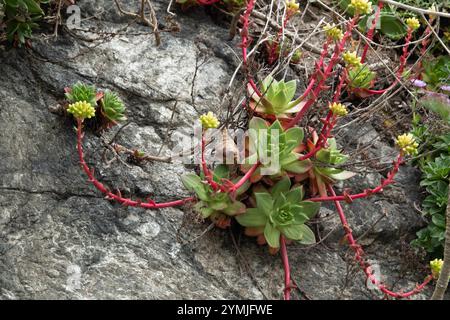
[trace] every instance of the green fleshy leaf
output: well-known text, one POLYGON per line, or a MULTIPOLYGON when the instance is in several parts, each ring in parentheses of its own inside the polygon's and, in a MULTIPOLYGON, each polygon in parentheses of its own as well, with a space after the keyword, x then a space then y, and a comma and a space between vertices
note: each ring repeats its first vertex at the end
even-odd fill
POLYGON ((205 186, 202 181, 200 177, 194 174, 188 174, 186 175, 181 177, 182 182, 185 187, 190 191, 195 192, 199 199, 203 200, 204 201, 208 201, 209 197, 205 186))
POLYGON ((350 178, 356 175, 357 174, 349 171, 345 171, 341 169, 325 167, 316 167, 315 169, 318 173, 331 179, 340 180, 345 180, 350 178))
POLYGON ((300 243, 306 245, 311 245, 316 243, 316 241, 314 233, 308 226, 304 225, 299 225, 301 226, 297 226, 301 229, 302 235, 303 235, 301 240, 299 240, 300 243))
POLYGON ((230 216, 233 216, 242 214, 246 211, 246 207, 245 204, 239 201, 234 201, 226 207, 223 211, 226 214, 230 216))
POLYGON ((273 200, 270 194, 268 193, 255 193, 255 197, 258 209, 262 210, 266 216, 270 216, 271 213, 273 209, 273 204, 274 206, 273 200))
POLYGON ((249 131, 250 151, 255 153, 255 154, 261 150, 258 150, 258 144, 262 144, 262 147, 265 149, 261 152, 266 152, 265 151, 267 147, 265 143, 259 142, 262 138, 266 137, 267 133, 267 131, 261 131, 264 130, 268 130, 268 125, 264 119, 258 117, 254 117, 250 120, 249 125, 249 131))
POLYGON ((236 220, 237 220, 239 224, 245 227, 261 227, 266 225, 267 221, 267 216, 257 208, 249 208, 244 214, 236 216, 236 220))
POLYGON ((286 95, 286 92, 284 91, 278 91, 275 96, 272 97, 271 101, 274 107, 274 109, 276 112, 277 113, 281 113, 284 111, 285 111, 287 105, 290 101, 286 95))
POLYGON ((302 225, 288 225, 290 226, 286 226, 280 227, 280 232, 286 236, 286 238, 293 240, 301 240, 303 237, 303 230, 302 225))
POLYGON ((331 155, 331 151, 327 149, 322 149, 318 151, 315 156, 317 160, 318 160, 324 163, 330 163, 331 155))
POLYGON ((336 140, 333 138, 327 140, 328 146, 326 149, 322 149, 317 152, 315 158, 316 156, 316 159, 324 163, 331 164, 341 164, 345 163, 348 158, 349 157, 345 155, 340 152, 337 148, 336 140))
POLYGON ((294 188, 288 192, 286 194, 286 200, 291 203, 299 203, 303 198, 304 194, 303 187, 301 186, 294 188))
POLYGON ((288 129, 285 133, 286 141, 294 141, 298 146, 303 140, 304 136, 304 132, 302 128, 296 127, 295 127, 288 129))
MULTIPOLYGON (((286 142, 284 142, 284 147, 282 146, 280 149, 282 157, 283 156, 289 155, 299 144, 294 140, 289 140, 286 142)), ((280 143, 283 143, 283 142, 280 141, 280 143)), ((282 136, 283 138, 285 137, 283 136, 282 136)))
POLYGON ((366 89, 370 89, 372 83, 376 76, 376 73, 370 70, 368 66, 364 63, 363 65, 356 67, 351 68, 348 72, 348 76, 351 88, 355 88, 366 89))
POLYGON ((272 76, 268 75, 261 83, 262 91, 262 93, 266 93, 267 96, 268 87, 272 85, 274 80, 272 76))
POLYGON ((124 114, 126 109, 123 102, 116 93, 106 90, 102 99, 102 106, 103 114, 111 121, 123 121, 127 119, 124 114))
POLYGON ((213 173, 213 175, 214 181, 219 182, 222 180, 220 179, 229 179, 230 172, 228 166, 224 164, 221 164, 216 167, 213 173))
POLYGON ((432 222, 437 226, 445 230, 446 226, 445 217, 443 215, 439 215, 437 214, 432 216, 432 222))
POLYGON ((280 164, 281 166, 288 165, 298 160, 299 156, 298 156, 294 153, 290 152, 287 154, 286 155, 283 151, 280 155, 280 164))
POLYGON ((334 173, 328 174, 328 176, 335 180, 345 180, 351 178, 356 175, 356 173, 348 171, 343 170, 343 171, 338 173, 334 173))
POLYGON ((257 184, 255 185, 254 185, 252 189, 253 193, 253 194, 260 193, 268 193, 270 194, 269 190, 263 185, 261 184, 257 184))
POLYGON ((72 86, 70 92, 65 93, 65 96, 67 100, 71 103, 80 102, 85 101, 89 103, 94 107, 96 106, 96 90, 95 86, 88 85, 80 82, 78 82, 72 86))
POLYGON ((216 211, 209 207, 208 208, 208 204, 202 201, 201 201, 194 205, 194 210, 200 213, 204 218, 207 218, 216 211))
POLYGON ((282 165, 282 169, 289 172, 300 174, 304 173, 308 171, 312 168, 312 163, 309 159, 301 161, 297 160, 296 160, 290 163, 282 165))
POLYGON ((264 129, 268 129, 268 125, 266 121, 263 119, 258 117, 254 117, 250 120, 249 125, 249 129, 258 130, 264 129))
POLYGON ((211 198, 211 201, 218 202, 225 202, 229 201, 229 195, 227 193, 217 192, 218 193, 213 193, 210 198, 211 198))
MULTIPOLYGON (((276 176, 280 174, 281 167, 275 162, 271 162, 262 166, 261 165, 261 169, 268 170, 264 172, 264 175, 276 176)), ((259 171, 260 173, 262 172, 260 171, 259 171)))
POLYGON ((448 80, 450 77, 450 55, 443 55, 438 57, 431 57, 423 61, 424 70, 422 74, 423 80, 427 83, 427 87, 434 91, 438 90, 439 86, 443 85, 448 84, 448 80))
POLYGON ((291 211, 294 215, 294 224, 296 225, 303 224, 309 220, 310 218, 306 215, 303 213, 303 209, 301 206, 297 205, 292 205, 291 207, 291 211))
POLYGON ((277 121, 274 121, 272 125, 269 128, 269 130, 278 130, 279 134, 281 135, 282 132, 284 132, 283 128, 279 120, 275 120, 277 121))
POLYGON ((275 248, 279 248, 280 244, 280 236, 281 234, 279 230, 271 225, 271 223, 267 223, 264 230, 264 235, 267 242, 269 246, 275 248))
POLYGON ((401 19, 399 19, 396 15, 390 14, 381 14, 380 18, 381 32, 392 39, 397 40, 404 36, 405 36, 406 32, 407 32, 407 28, 401 19))
POLYGON ((318 202, 307 201, 303 201, 298 204, 302 209, 302 213, 304 214, 310 219, 315 216, 318 212, 320 208, 320 203, 318 202))
POLYGON ((272 76, 268 75, 262 83, 262 92, 266 98, 268 103, 263 103, 265 108, 265 112, 269 114, 280 114, 293 107, 289 104, 294 97, 296 90, 296 81, 294 80, 287 82, 283 80, 279 81, 274 80, 272 76))
POLYGON ((275 184, 271 190, 272 197, 276 199, 282 192, 283 194, 288 192, 291 186, 291 182, 289 177, 288 176, 284 176, 280 181, 275 184))
POLYGON ((42 9, 41 9, 39 5, 39 1, 31 0, 21 0, 25 3, 28 10, 31 14, 44 15, 44 13, 42 9))
POLYGON ((289 103, 294 98, 296 91, 296 80, 293 80, 286 82, 285 85, 286 96, 289 103))
POLYGON ((273 78, 273 77, 269 75, 269 76, 266 77, 262 83, 263 95, 265 92, 266 97, 271 97, 276 94, 276 91, 278 87, 278 81, 273 78))
POLYGON ((281 207, 287 203, 287 202, 286 198, 284 194, 279 194, 278 197, 274 198, 274 206, 272 206, 276 209, 281 207))
POLYGON ((209 204, 210 208, 215 209, 213 210, 219 211, 223 210, 228 207, 228 203, 220 201, 216 202, 209 202, 209 204))
POLYGON ((331 153, 331 155, 330 164, 337 165, 342 164, 346 162, 348 158, 348 156, 343 154, 338 150, 333 150, 331 153))
POLYGON ((338 149, 337 148, 337 143, 335 138, 331 138, 327 139, 328 148, 334 150, 338 149))

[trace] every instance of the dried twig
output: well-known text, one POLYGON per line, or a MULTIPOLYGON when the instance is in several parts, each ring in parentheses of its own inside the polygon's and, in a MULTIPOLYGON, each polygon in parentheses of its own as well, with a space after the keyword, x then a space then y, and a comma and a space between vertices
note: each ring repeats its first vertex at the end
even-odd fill
POLYGON ((391 0, 378 0, 384 3, 390 4, 413 12, 430 15, 439 16, 447 18, 450 18, 450 13, 428 10, 416 7, 401 3, 391 0))
POLYGON ((153 29, 155 37, 156 46, 159 46, 161 43, 161 39, 158 27, 158 23, 155 11, 153 6, 150 0, 146 0, 147 3, 150 9, 150 13, 151 21, 153 25, 153 29))
POLYGON ((424 15, 425 14, 421 14, 423 19, 424 20, 431 31, 435 36, 436 38, 442 46, 447 52, 450 56, 450 50, 445 44, 439 36, 435 30, 430 24, 424 15))
POLYGON ((159 46, 161 42, 160 36, 158 28, 158 24, 155 12, 151 3, 150 0, 141 0, 141 7, 139 13, 135 13, 127 11, 123 9, 119 2, 119 0, 114 0, 119 12, 127 16, 128 16, 141 20, 141 22, 152 28, 154 33, 156 45, 159 46), (146 2, 149 5, 150 9, 151 22, 146 16, 145 13, 145 6, 146 2))
MULTIPOLYGON (((276 30, 280 30, 281 26, 276 22, 273 19, 269 18, 264 14, 255 10, 254 10, 251 15, 255 17, 264 21, 269 21, 269 25, 276 30)), ((319 55, 321 54, 321 50, 313 45, 309 43, 305 42, 301 47, 311 52, 319 55)), ((286 36, 297 43, 301 43, 300 39, 296 39, 295 34, 291 32, 286 30, 285 33, 286 36)))
POLYGON ((53 33, 54 38, 57 38, 58 35, 58 31, 59 25, 61 22, 61 9, 63 0, 59 0, 56 13, 56 19, 54 31, 54 35, 53 33))

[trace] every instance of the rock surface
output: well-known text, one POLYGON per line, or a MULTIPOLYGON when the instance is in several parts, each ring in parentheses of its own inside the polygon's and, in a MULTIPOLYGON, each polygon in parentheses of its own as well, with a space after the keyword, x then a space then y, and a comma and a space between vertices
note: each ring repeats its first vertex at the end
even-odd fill
MULTIPOLYGON (((162 44, 157 48, 148 27, 130 22, 129 18, 119 16, 112 1, 77 1, 85 18, 95 16, 82 22, 82 30, 62 31, 57 41, 36 41, 32 50, 0 51, 0 299, 7 299, 183 299, 263 299, 278 299, 282 295, 283 271, 280 259, 269 255, 265 248, 257 246, 252 239, 236 237, 236 247, 229 232, 215 229, 207 231, 208 224, 196 223, 188 208, 151 211, 123 207, 106 201, 88 183, 78 164, 75 149, 75 135, 72 122, 50 112, 49 107, 57 105, 62 98, 63 88, 80 80, 117 91, 127 104, 129 123, 116 137, 120 144, 156 153, 163 144, 162 154, 166 154, 185 136, 190 135, 194 118, 209 109, 218 110, 237 63, 232 47, 237 51, 236 43, 227 40, 227 30, 216 25, 201 9, 179 14, 172 21, 180 26, 180 32, 162 32, 162 44)), ((349 221, 357 236, 365 235, 364 244, 369 256, 379 263, 386 282, 398 288, 411 287, 425 277, 423 272, 407 264, 399 238, 409 242, 422 223, 413 206, 418 196, 417 186, 418 172, 405 167, 396 186, 385 195, 359 201, 348 207, 349 221), (384 212, 386 217, 372 227, 384 212)), ((323 207, 320 228, 321 235, 329 235, 322 244, 311 248, 289 247, 293 276, 306 296, 312 299, 370 299, 380 295, 365 288, 363 274, 353 268, 345 245, 339 244, 343 233, 332 207, 323 207)), ((152 195, 157 200, 169 200, 186 194, 178 177, 192 170, 192 166, 155 162, 130 168, 119 162, 107 165, 102 157, 104 146, 98 136, 88 131, 85 142, 88 163, 96 168, 97 178, 134 196, 152 195)), ((374 173, 352 180, 351 186, 355 191, 375 183, 382 175, 374 173)), ((156 5, 159 16, 164 18, 166 1, 159 1, 156 5)), ((384 154, 390 147, 382 143, 373 149, 384 154)), ((134 10, 134 1, 128 1, 124 8, 134 10)), ((118 132, 116 127, 108 138, 118 132)))

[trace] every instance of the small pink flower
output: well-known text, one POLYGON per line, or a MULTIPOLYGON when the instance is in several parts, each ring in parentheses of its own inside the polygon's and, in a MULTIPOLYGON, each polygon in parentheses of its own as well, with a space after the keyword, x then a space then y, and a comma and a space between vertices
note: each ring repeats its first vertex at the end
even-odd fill
POLYGON ((444 91, 450 92, 450 85, 444 85, 439 88, 444 91))
POLYGON ((427 86, 426 82, 423 81, 418 79, 415 79, 411 80, 411 83, 415 86, 419 88, 423 88, 427 86))

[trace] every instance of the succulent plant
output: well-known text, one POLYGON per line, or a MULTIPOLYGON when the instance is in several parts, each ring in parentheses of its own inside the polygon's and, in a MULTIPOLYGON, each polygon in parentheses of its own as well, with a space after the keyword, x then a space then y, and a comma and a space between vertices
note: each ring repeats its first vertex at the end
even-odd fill
POLYGON ((329 166, 336 165, 340 165, 344 163, 348 160, 348 156, 343 154, 337 147, 336 141, 333 137, 327 140, 328 147, 320 150, 317 152, 315 158, 320 162, 314 166, 315 172, 320 174, 321 176, 331 180, 345 180, 354 177, 355 173, 336 168, 331 167, 329 166), (320 163, 325 164, 321 167, 320 163))
POLYGON ((307 221, 317 214, 320 207, 320 203, 306 201, 302 201, 304 193, 302 186, 295 186, 291 188, 291 181, 286 175, 268 191, 263 191, 259 190, 253 194, 256 204, 256 208, 248 208, 244 214, 236 217, 237 222, 245 227, 250 228, 253 235, 264 235, 265 240, 271 248, 277 249, 280 245, 280 236, 283 235, 290 240, 296 240, 303 244, 311 244, 315 243, 315 236, 311 229, 305 225, 307 221))
POLYGON ((11 41, 20 46, 26 43, 27 39, 31 38, 33 31, 40 26, 36 23, 43 18, 44 12, 41 7, 41 4, 49 2, 48 0, 44 1, 40 0, 0 0, 0 25, 4 22, 7 37, 9 41, 11 41))
MULTIPOLYGON (((337 148, 336 142, 334 138, 329 138, 327 141, 327 147, 320 150, 315 154, 315 161, 308 172, 304 174, 297 174, 295 181, 302 181, 308 179, 310 180, 310 189, 311 195, 319 194, 322 196, 327 196, 327 184, 332 184, 337 180, 339 181, 348 179, 354 176, 355 173, 338 168, 333 167, 347 162, 348 156, 344 155, 337 148)), ((307 140, 308 149, 312 150, 315 146, 316 141, 307 140)), ((318 139, 316 134, 315 134, 314 140, 318 139)))
POLYGON ((71 103, 82 102, 84 101, 91 104, 94 108, 97 105, 96 100, 96 90, 95 86, 91 85, 83 84, 85 83, 78 82, 70 88, 66 89, 65 98, 71 103))
POLYGON ((446 55, 444 55, 431 59, 427 59, 423 61, 423 66, 422 79, 427 85, 429 89, 437 92, 441 86, 448 85, 450 77, 450 56, 446 55))
MULTIPOLYGON (((384 6, 382 10, 378 11, 379 9, 374 10, 370 15, 366 15, 359 21, 358 26, 361 31, 367 32, 371 28, 373 20, 378 15, 377 32, 384 35, 393 40, 398 40, 406 35, 407 31, 407 27, 398 11, 396 11, 394 7, 384 6)), ((354 10, 348 7, 350 0, 339 0, 339 6, 343 9, 347 8, 346 13, 353 16, 354 10)))
MULTIPOLYGON (((427 195, 421 204, 425 215, 429 217, 429 224, 423 229, 417 231, 417 238, 412 243, 423 248, 434 256, 442 256, 445 241, 446 221, 446 210, 448 202, 448 198, 450 175, 450 133, 440 137, 440 141, 434 144, 434 150, 439 151, 441 154, 433 159, 424 160, 420 166, 423 173, 422 179, 420 185, 426 189, 427 195)), ((421 153, 424 154, 423 150, 421 153)))
POLYGON ((361 64, 361 65, 348 69, 348 74, 349 86, 353 89, 368 89, 373 86, 373 82, 376 76, 376 73, 370 70, 366 64, 361 64))
POLYGON ((296 81, 293 80, 286 82, 284 80, 278 81, 269 76, 261 83, 263 97, 258 97, 254 92, 249 89, 251 95, 254 102, 255 110, 258 112, 270 115, 282 116, 287 113, 295 113, 300 111, 302 104, 295 100, 293 100, 296 90, 296 81))
MULTIPOLYGON (((227 193, 213 190, 211 186, 204 181, 201 177, 195 174, 188 174, 182 177, 182 183, 188 190, 194 192, 200 201, 195 204, 194 209, 201 214, 203 218, 209 218, 220 227, 228 227, 231 220, 230 217, 244 213, 246 209, 245 204, 237 200, 235 200, 249 189, 250 183, 246 183, 235 192, 236 199, 234 199, 227 193)), ((224 165, 220 165, 213 171, 213 178, 215 182, 220 183, 230 180, 230 173, 228 167, 224 165)), ((237 182, 241 177, 236 177, 230 181, 233 182, 237 182)))
POLYGON ((123 121, 127 119, 124 114, 126 108, 125 108, 124 104, 117 94, 108 90, 104 92, 102 100, 102 109, 104 116, 108 118, 111 122, 123 121))
POLYGON ((249 139, 250 155, 244 161, 243 170, 247 171, 251 166, 259 161, 261 164, 254 174, 253 182, 257 181, 261 176, 262 170, 265 169, 273 176, 279 175, 284 172, 299 173, 305 173, 313 166, 310 160, 299 161, 300 155, 294 151, 302 142, 304 135, 303 129, 296 126, 285 131, 278 120, 269 126, 265 120, 257 117, 253 117, 249 124, 249 139))

